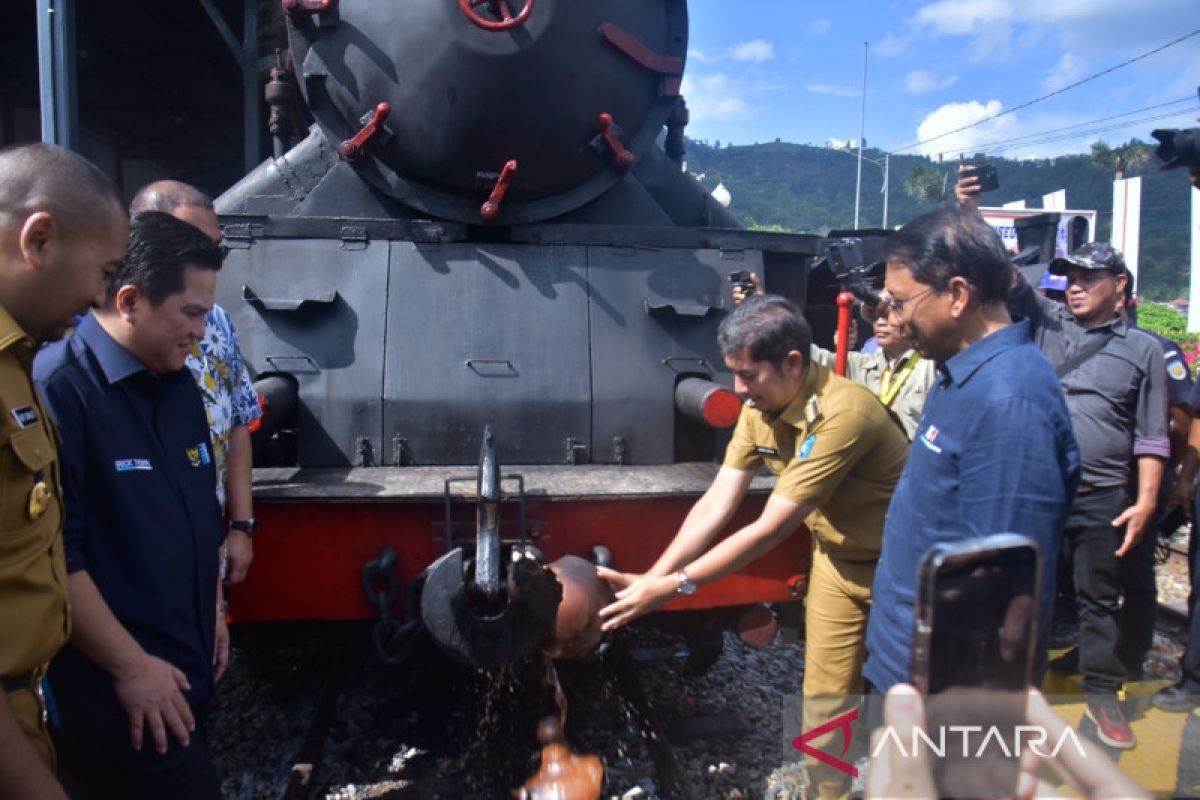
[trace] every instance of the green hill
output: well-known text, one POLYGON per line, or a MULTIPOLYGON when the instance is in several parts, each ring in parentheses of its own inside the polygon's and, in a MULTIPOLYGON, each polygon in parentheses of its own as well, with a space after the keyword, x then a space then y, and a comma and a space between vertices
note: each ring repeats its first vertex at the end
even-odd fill
MULTIPOLYGON (((787 230, 820 233, 853 226, 856 154, 826 148, 778 142, 745 146, 717 146, 689 140, 686 158, 689 172, 706 174, 705 185, 712 189, 720 179, 732 194, 731 212, 746 224, 780 227, 787 230)), ((1180 171, 1161 173, 1153 163, 1134 173, 1143 175, 1140 295, 1148 299, 1164 300, 1187 295, 1189 280, 1188 254, 1189 186, 1180 171)), ((1065 187, 1069 208, 1098 210, 1099 238, 1107 240, 1111 226, 1112 175, 1084 154, 1051 159, 1022 161, 991 157, 1000 177, 1000 189, 988 195, 988 206, 1024 199, 1030 208, 1040 208, 1042 195, 1065 187)), ((956 163, 938 164, 920 156, 893 155, 890 160, 889 226, 895 226, 937 205, 918 202, 904 193, 904 179, 917 163, 931 164, 948 174, 952 193, 956 163)), ((882 169, 873 164, 863 163, 860 227, 878 227, 882 222, 882 169)), ((882 162, 883 152, 868 147, 863 156, 882 162)))

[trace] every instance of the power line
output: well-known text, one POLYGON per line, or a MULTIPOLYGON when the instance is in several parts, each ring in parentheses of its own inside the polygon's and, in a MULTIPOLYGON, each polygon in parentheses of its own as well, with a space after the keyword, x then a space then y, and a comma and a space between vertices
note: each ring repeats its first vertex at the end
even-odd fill
MULTIPOLYGON (((1197 99, 1193 96, 1189 95, 1182 98, 1121 113, 1098 118, 1057 128, 1048 129, 1007 139, 1001 139, 982 145, 975 145, 979 150, 993 149, 998 146, 1066 131, 1137 114, 1182 103, 1193 103, 1197 99)), ((1078 135, 1086 135, 1085 132, 1078 135)))
POLYGON ((1200 28, 1163 45, 1056 90, 974 122, 920 141, 897 148, 894 152, 906 150, 920 146, 959 132, 975 127, 1012 113, 1058 95, 1139 61, 1200 34, 1200 28))
MULTIPOLYGON (((1039 145, 1068 140, 1135 126, 1150 122, 1159 121, 1181 116, 1191 116, 1191 110, 1171 112, 1139 118, 1120 123, 1067 134, 1048 136, 1002 147, 992 148, 993 152, 1004 152, 1025 149, 1039 145)), ((987 147, 981 147, 985 152, 987 147)))

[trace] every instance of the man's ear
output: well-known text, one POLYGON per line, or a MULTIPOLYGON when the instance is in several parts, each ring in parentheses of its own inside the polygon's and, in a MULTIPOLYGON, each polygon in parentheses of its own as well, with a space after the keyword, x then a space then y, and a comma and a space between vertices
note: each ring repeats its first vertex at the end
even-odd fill
POLYGON ((54 218, 49 212, 41 211, 32 214, 26 219, 20 230, 18 244, 24 259, 31 267, 40 268, 45 265, 51 243, 55 237, 61 236, 61 231, 54 218))
POLYGON ((948 280, 947 289, 951 295, 951 314, 956 318, 961 318, 971 303, 972 288, 965 278, 958 276, 953 276, 948 280))
POLYGON ((127 284, 119 288, 114 299, 113 307, 121 318, 126 321, 130 321, 131 317, 135 314, 139 304, 147 302, 145 297, 136 286, 127 284))
POLYGON ((791 374, 795 375, 802 371, 807 363, 807 358, 797 350, 792 350, 785 356, 784 363, 785 369, 791 374))

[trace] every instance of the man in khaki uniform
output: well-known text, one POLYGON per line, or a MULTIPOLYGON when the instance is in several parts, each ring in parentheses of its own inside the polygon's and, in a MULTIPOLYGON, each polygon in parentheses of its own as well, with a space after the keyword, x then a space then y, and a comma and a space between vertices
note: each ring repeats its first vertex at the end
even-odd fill
MULTIPOLYGON (((936 373, 933 361, 923 358, 910 347, 908 342, 892 324, 886 313, 881 313, 882 303, 875 308, 862 305, 864 317, 872 323, 874 336, 880 348, 872 353, 848 352, 846 378, 865 386, 878 396, 882 404, 888 409, 903 428, 907 438, 911 441, 920 420, 926 396, 933 384, 936 373)), ((814 346, 812 356, 814 361, 831 368, 835 365, 836 356, 834 352, 814 346)))
POLYGON ((69 638, 69 621, 62 536, 63 507, 56 456, 57 434, 30 380, 32 360, 42 342, 62 337, 77 315, 104 298, 104 278, 118 267, 128 229, 117 189, 95 166, 71 152, 47 145, 35 144, 0 150, 0 798, 65 798, 54 776, 54 755, 46 730, 40 684, 48 662, 69 638))
MULTIPOLYGON (((813 729, 853 707, 852 695, 861 693, 865 638, 875 567, 880 552, 885 513, 909 449, 903 432, 871 391, 810 360, 811 330, 793 303, 775 295, 746 299, 721 324, 719 342, 739 395, 747 398, 718 476, 688 515, 672 543, 645 576, 600 571, 617 591, 617 601, 600 612, 608 631, 660 606, 676 593, 690 593, 767 553, 805 523, 813 535, 813 562, 806 603, 807 641, 803 687, 805 732, 813 729), (765 464, 778 478, 760 517, 712 547, 707 547, 732 518, 759 467, 765 464)), ((850 778, 845 773, 810 759, 808 773, 823 797, 849 794, 850 778)), ((842 744, 839 730, 809 743, 839 758, 842 744)))

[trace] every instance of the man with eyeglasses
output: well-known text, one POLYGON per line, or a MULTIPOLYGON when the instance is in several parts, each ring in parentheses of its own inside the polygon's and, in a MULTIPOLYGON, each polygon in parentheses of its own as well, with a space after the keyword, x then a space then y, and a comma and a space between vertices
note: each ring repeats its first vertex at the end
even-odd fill
MULTIPOLYGON (((884 300, 890 320, 918 353, 936 364, 938 376, 930 392, 904 470, 888 510, 881 556, 875 577, 864 676, 879 693, 907 680, 918 567, 922 554, 932 545, 1004 532, 1026 535, 1039 544, 1043 558, 1042 616, 1047 618, 1053 593, 1054 563, 1064 522, 1079 479, 1079 456, 1062 393, 1050 365, 1031 343, 1028 322, 1013 322, 1007 310, 1012 268, 999 236, 977 214, 947 207, 913 219, 884 243, 887 263, 884 300)), ((1045 647, 1041 645, 1037 663, 1044 663, 1045 647)))

